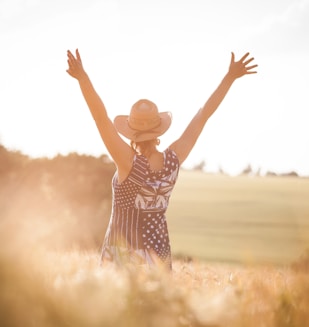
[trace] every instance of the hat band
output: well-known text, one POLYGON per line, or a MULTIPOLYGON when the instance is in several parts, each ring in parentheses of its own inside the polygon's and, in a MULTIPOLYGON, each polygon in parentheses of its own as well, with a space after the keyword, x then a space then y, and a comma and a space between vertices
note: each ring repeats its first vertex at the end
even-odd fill
POLYGON ((160 116, 154 117, 155 118, 144 120, 146 119, 140 119, 134 118, 130 116, 128 119, 128 126, 132 129, 137 131, 142 132, 148 131, 156 128, 160 126, 161 122, 161 118, 160 116))

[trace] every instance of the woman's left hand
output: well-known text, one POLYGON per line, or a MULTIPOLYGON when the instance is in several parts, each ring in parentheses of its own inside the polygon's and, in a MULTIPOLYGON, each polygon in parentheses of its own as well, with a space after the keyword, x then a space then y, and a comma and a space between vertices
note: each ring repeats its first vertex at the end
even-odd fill
POLYGON ((258 66, 257 64, 249 66, 248 65, 255 59, 252 57, 248 59, 246 58, 250 55, 247 52, 239 61, 235 61, 235 56, 233 52, 231 54, 231 60, 229 68, 228 74, 235 79, 236 79, 245 75, 250 74, 254 74, 258 72, 256 71, 251 70, 255 68, 258 66))
POLYGON ((67 51, 67 54, 68 60, 67 60, 69 68, 66 70, 69 75, 78 80, 82 77, 85 73, 82 63, 80 55, 78 49, 76 49, 76 57, 72 54, 70 50, 67 51))

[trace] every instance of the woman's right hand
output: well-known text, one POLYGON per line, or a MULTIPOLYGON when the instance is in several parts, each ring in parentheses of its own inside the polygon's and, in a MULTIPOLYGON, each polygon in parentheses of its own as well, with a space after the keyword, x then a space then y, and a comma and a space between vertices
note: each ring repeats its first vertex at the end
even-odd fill
POLYGON ((69 75, 78 80, 84 75, 86 74, 83 67, 80 55, 78 49, 76 49, 76 57, 72 54, 70 50, 67 51, 67 54, 68 60, 67 60, 69 68, 66 71, 69 75))
POLYGON ((233 52, 231 54, 231 59, 228 74, 234 79, 236 79, 248 74, 254 74, 258 72, 252 70, 258 66, 257 64, 256 64, 249 66, 249 62, 250 63, 255 59, 252 57, 248 59, 249 53, 246 53, 239 61, 235 61, 235 56, 233 52))

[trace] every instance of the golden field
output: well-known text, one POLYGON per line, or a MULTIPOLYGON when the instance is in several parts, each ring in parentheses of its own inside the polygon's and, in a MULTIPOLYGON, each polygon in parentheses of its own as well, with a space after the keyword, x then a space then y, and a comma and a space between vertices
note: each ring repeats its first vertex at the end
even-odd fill
POLYGON ((169 274, 160 271, 127 267, 120 270, 110 266, 102 267, 98 266, 98 257, 96 252, 71 251, 58 253, 35 250, 27 251, 1 251, 1 261, 0 280, 1 284, 0 303, 1 327, 22 326, 88 327, 115 326, 124 327, 147 326, 178 327, 182 326, 199 327, 221 326, 242 327, 264 326, 271 327, 304 327, 309 325, 308 305, 309 301, 309 253, 293 264, 282 267, 270 265, 238 265, 210 263, 199 261, 184 262, 179 260, 175 260, 173 273, 169 274))
POLYGON ((233 177, 207 174, 195 171, 181 171, 177 185, 172 196, 168 214, 168 218, 174 252, 193 256, 212 261, 252 263, 267 263, 286 264, 295 259, 309 247, 309 179, 292 177, 269 177, 241 176, 233 177))
POLYGON ((99 253, 110 211, 110 179, 114 170, 104 156, 100 158, 72 155, 50 159, 31 160, 22 155, 5 151, 0 146, 0 157, 3 164, 0 168, 0 235, 2 243, 0 250, 0 327, 51 327, 144 326, 176 327, 180 326, 197 327, 206 326, 257 327, 309 327, 309 254, 308 249, 309 179, 293 177, 263 177, 210 175, 191 171, 181 171, 178 183, 172 196, 168 216, 174 263, 173 273, 169 273, 137 267, 116 268, 112 266, 99 266, 99 253))

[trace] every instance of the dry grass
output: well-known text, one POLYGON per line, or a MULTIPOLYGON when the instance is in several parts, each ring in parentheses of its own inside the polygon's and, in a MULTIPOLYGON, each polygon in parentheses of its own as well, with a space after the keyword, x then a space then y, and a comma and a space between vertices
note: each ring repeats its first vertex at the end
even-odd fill
POLYGON ((309 325, 309 290, 308 267, 309 258, 308 254, 292 265, 281 267, 260 265, 250 266, 207 263, 199 261, 183 262, 178 260, 174 262, 174 271, 170 274, 157 270, 130 267, 118 269, 112 266, 100 267, 97 253, 76 251, 56 253, 43 250, 17 251, 13 249, 1 252, 1 261, 0 280, 1 285, 0 304, 1 327, 55 326, 59 327, 64 326, 117 326, 121 327, 150 326, 170 327, 187 326, 232 326, 303 327, 309 325))

